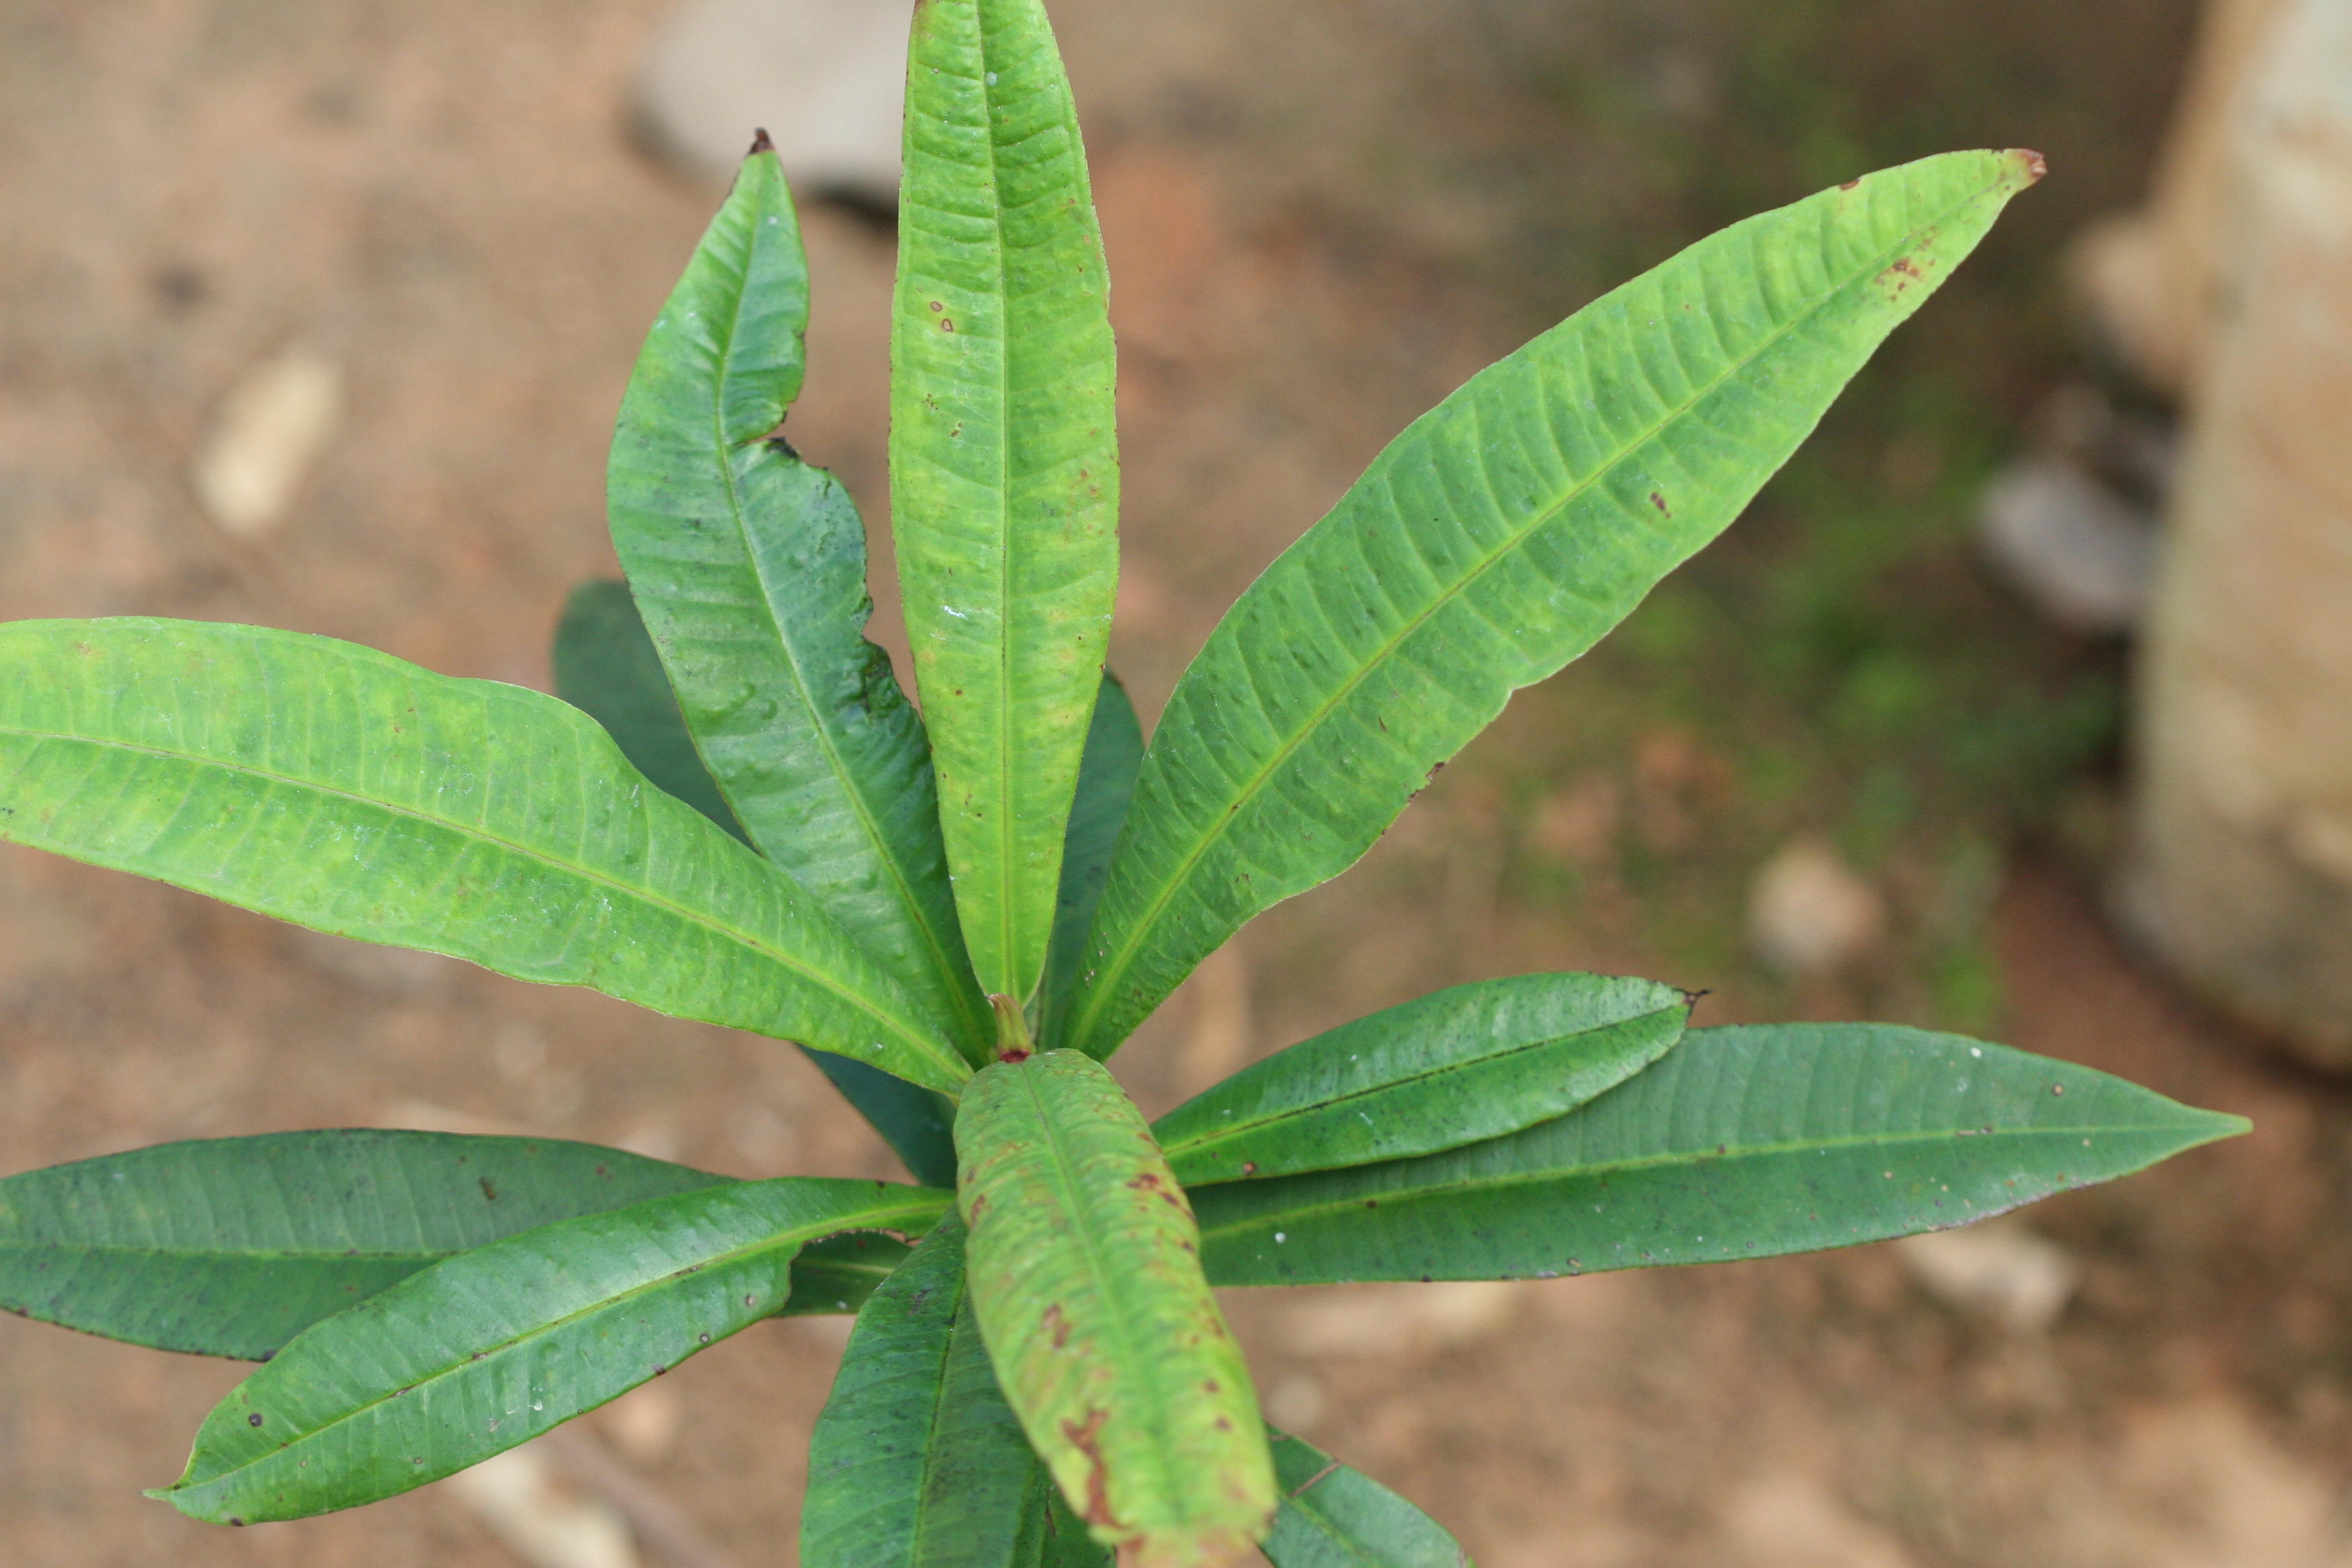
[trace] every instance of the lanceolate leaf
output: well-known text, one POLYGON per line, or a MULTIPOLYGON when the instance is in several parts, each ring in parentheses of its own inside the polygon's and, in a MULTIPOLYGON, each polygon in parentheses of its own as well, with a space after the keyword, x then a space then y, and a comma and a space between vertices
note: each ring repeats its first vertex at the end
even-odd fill
POLYGON ((1049 1048, 1058 1044, 1067 1003, 1119 831, 1131 801, 1144 746, 1139 721, 1122 684, 1106 671, 1097 701, 1066 836, 1055 921, 1045 982, 1041 988, 1037 1038, 1049 1048))
POLYGON ((1116 586, 1118 480, 1107 274, 1071 95, 1041 0, 926 0, 914 12, 893 347, 892 509, 905 612, 939 771, 941 818, 971 959, 986 991, 1027 1002, 1041 975, 1055 917, 1063 837, 1102 669, 1116 586))
POLYGON ((1439 765, 1497 714, 1512 690, 1552 674, 1606 634, 1663 575, 1720 531, 1795 447, 1879 342, 1930 293, 2041 165, 2032 153, 1954 153, 1882 173, 1722 231, 1597 302, 1472 380, 1395 440, 1339 505, 1248 589, 1180 681, 1157 727, 1082 973, 1069 1043, 1104 1057, 1202 959, 1255 914, 1339 872, 1364 852, 1439 765))
MULTIPOLYGON (((593 581, 573 590, 557 636, 553 659, 558 697, 598 719, 634 764, 654 783, 689 804, 739 837, 746 837, 695 750, 659 658, 625 584, 593 581)), ((940 1094, 832 1052, 807 1050, 809 1057, 926 1185, 953 1185, 952 1102, 940 1094)))
POLYGON ((1100 1543, 1118 1549, 1122 1568, 1227 1568, 1264 1533, 1276 1503, 1270 1461, 1244 1361, 1200 1273, 1192 1215, 1133 1104, 1101 1066, 1075 1052, 1056 1051, 982 1069, 963 1095, 956 1128, 971 1302, 1004 1394, 1068 1501, 1100 1543))
POLYGON ((449 1256, 547 1224, 726 1183, 726 1178, 597 1146, 562 1141, 344 1130, 177 1142, 39 1170, 0 1180, 0 1308, 95 1334, 163 1349, 258 1361, 271 1355, 300 1331, 449 1256))
POLYGON ((1264 1552, 1276 1568, 1471 1568, 1467 1555, 1449 1533, 1411 1502, 1297 1437, 1269 1429, 1282 1501, 1273 1529, 1264 1543, 1264 1552))
POLYGON ((802 1568, 1027 1568, 1109 1562, 1064 1507, 998 1387, 965 1291, 963 1227, 952 1218, 941 1223, 861 1312, 812 1443, 808 1490, 802 1514, 802 1568))
MULTIPOLYGON (((267 1360, 302 1331, 449 1257, 541 1226, 628 1206, 653 1197, 730 1184, 732 1179, 597 1146, 551 1140, 349 1129, 176 1142, 0 1179, 0 1310, 152 1348, 248 1360, 267 1360)), ((879 1235, 851 1235, 812 1245, 795 1262, 786 1315, 853 1312, 906 1254, 903 1245, 879 1235)))
POLYGON ((1219 1285, 1538 1277, 1654 1265, 1720 1261, 1836 1247, 1968 1224, 2056 1193, 2130 1173, 2186 1149, 2245 1131, 2243 1119, 2191 1109, 2103 1073, 1958 1037, 1884 1025, 1782 1025, 1694 1030, 1664 1060, 1579 1110, 1503 1139, 1414 1160, 1194 1190, 1208 1276, 1219 1285))
POLYGON ((185 621, 17 622, 0 628, 0 837, 140 873, 336 934, 453 954, 528 981, 584 984, 667 1013, 800 1040, 950 1091, 970 1070, 927 1015, 795 883, 635 772, 596 722, 556 700, 516 687, 445 678, 358 646, 273 630, 185 621))
POLYGON ((776 154, 753 153, 649 334, 621 408, 608 468, 613 540, 701 754, 754 844, 805 888, 979 1061, 993 1036, 993 1023, 963 955, 938 823, 937 799, 922 721, 898 689, 887 654, 862 636, 869 613, 865 530, 845 489, 775 436, 801 386, 808 303, 806 267, 792 204, 776 154))
POLYGON ((551 659, 556 696, 599 721, 630 763, 653 784, 688 804, 736 837, 751 842, 697 752, 655 648, 625 583, 592 580, 571 593, 556 632, 551 659))
POLYGON ((1186 1185, 1317 1170, 1441 1151, 1498 1136, 1561 1115, 1627 1079, 1665 1053, 1682 1036, 1689 1002, 1675 988, 1643 980, 1558 973, 1478 983, 1441 991, 1328 1031, 1245 1068, 1160 1120, 1153 1130, 1176 1173, 1186 1185))
POLYGON ((387 1498, 467 1467, 614 1397, 782 1306, 794 1258, 808 1242, 847 1230, 884 1228, 919 1233, 937 1218, 947 1194, 869 1182, 789 1178, 691 1192, 531 1231, 441 1263, 305 1332, 232 1393, 205 1421, 183 1480, 159 1493, 193 1518, 236 1523, 303 1517, 387 1498))

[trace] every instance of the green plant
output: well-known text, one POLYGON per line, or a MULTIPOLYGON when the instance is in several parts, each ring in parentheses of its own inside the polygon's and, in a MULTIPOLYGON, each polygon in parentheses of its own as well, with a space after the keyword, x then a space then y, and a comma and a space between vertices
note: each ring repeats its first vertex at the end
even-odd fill
POLYGON ((1104 661, 1115 582, 1118 482, 1106 277, 1070 97, 1039 0, 928 0, 916 10, 894 358, 892 510, 922 715, 867 641, 865 533, 846 494, 782 437, 801 376, 806 271, 778 161, 758 144, 652 332, 622 407, 610 472, 612 531, 629 580, 576 594, 557 636, 559 699, 432 674, 362 647, 266 629, 136 619, 0 626, 0 837, 193 888, 275 916, 802 1043, 926 1185, 801 1177, 745 1183, 584 1144, 338 1131, 170 1144, 0 1182, 0 1306, 156 1347, 267 1361, 205 1423, 172 1503, 234 1524, 308 1515, 394 1495, 528 1439, 777 1312, 857 1312, 838 1383, 814 1438, 803 1563, 1222 1565, 1260 1542, 1278 1565, 1456 1562, 1444 1531, 1375 1483, 1264 1425, 1211 1285, 1523 1277, 1786 1253, 1960 1224, 2145 1165, 2242 1126, 2077 1067, 1882 1025, 1685 1029, 1690 997, 1647 981, 1549 973, 1462 986, 1354 1022, 1262 1061, 1149 1127, 1100 1064, 1192 967, 1256 913, 1345 869, 1512 692, 1577 658, 1739 511, 1867 356, 2041 171, 2031 153, 1952 153, 1858 180, 1706 239, 1493 366, 1401 436, 1336 509, 1246 591, 1179 684, 1150 743, 1104 661))

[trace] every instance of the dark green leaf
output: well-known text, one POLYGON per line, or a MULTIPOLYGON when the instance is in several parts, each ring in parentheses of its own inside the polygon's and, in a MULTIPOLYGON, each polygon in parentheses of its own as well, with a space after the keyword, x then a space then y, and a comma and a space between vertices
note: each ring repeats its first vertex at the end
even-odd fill
MULTIPOLYGON (((624 584, 589 583, 574 590, 558 635, 554 658, 558 696, 598 719, 640 772, 740 837, 746 837, 701 763, 652 643, 624 584)), ((940 1186, 953 1185, 952 1102, 937 1093, 841 1056, 810 1049, 807 1053, 832 1083, 877 1130, 921 1183, 940 1186)))
POLYGON ((982 1069, 961 1098, 956 1131, 971 1300, 1004 1395, 1068 1501, 1086 1520, 1096 1541, 1118 1550, 1123 1568, 1225 1568, 1265 1532, 1275 1505, 1272 1469, 1245 1364, 1201 1274, 1193 1215, 1133 1103, 1102 1066, 1074 1051, 1054 1051, 982 1069))
POLYGON ((808 304, 806 268, 792 202, 775 153, 751 154, 648 335, 622 405, 607 472, 614 543, 701 756, 754 844, 812 894, 975 1060, 984 1060, 994 1026, 962 952, 939 824, 938 802, 923 722, 899 690, 886 653, 862 636, 869 613, 865 530, 845 489, 775 436, 801 387, 808 304))
POLYGON ((726 1178, 597 1146, 560 1141, 380 1131, 299 1132, 170 1143, 26 1173, 0 1181, 0 1308, 74 1329, 156 1348, 251 1360, 267 1359, 302 1330, 446 1258, 537 1226, 727 1182, 726 1178))
POLYGON ((954 1102, 944 1095, 842 1056, 813 1050, 806 1053, 838 1091, 856 1108, 919 1181, 930 1186, 953 1187, 956 1168, 952 1137, 954 1102))
POLYGON ((1886 171, 1720 232, 1601 299, 1471 381, 1395 439, 1344 499, 1244 593, 1181 679, 1154 732, 1075 998, 1071 1045, 1107 1057, 1197 963, 1255 914, 1339 873, 1362 855, 1439 766, 1498 713, 1514 689, 1547 677, 1595 644, 1669 571, 1726 527, 1800 443, 1875 346, 1938 285, 2041 166, 2032 154, 1968 152, 1886 171))
POLYGON ((1117 677, 1106 672, 1097 696, 1066 836, 1054 934, 1040 1004, 1037 1038, 1048 1048, 1057 1045, 1067 1002, 1118 837, 1131 800, 1145 742, 1133 705, 1117 677))
POLYGON ((280 631, 203 623, 128 619, 0 625, 0 837, 139 873, 336 934, 448 953, 524 980, 583 984, 674 1015, 799 1040, 952 1092, 971 1069, 932 1021, 796 883, 638 774, 593 720, 549 696, 499 683, 447 679, 358 646, 280 631))
POLYGON ((1497 1136, 1561 1115, 1625 1079, 1664 1054, 1681 1037, 1689 1003, 1675 988, 1643 980, 1563 973, 1529 975, 1456 986, 1344 1025, 1251 1066, 1160 1119, 1153 1130, 1177 1175, 1186 1185, 1291 1173, 1433 1152, 1497 1136))
POLYGON ((1035 1568, 1066 1563, 1108 1565, 1108 1557, 1070 1517, 999 1389, 965 1295, 963 1226, 952 1218, 942 1222, 861 1313, 812 1443, 808 1489, 802 1514, 802 1568, 1035 1568))
POLYGON ((1064 834, 1103 667, 1117 584, 1118 471, 1115 427, 1115 363, 1105 265, 1073 101, 1042 0, 924 0, 913 16, 894 331, 890 456, 892 513, 904 609, 938 769, 941 820, 971 961, 985 990, 1027 1005, 1041 977, 1054 923, 1064 834))
POLYGON ((793 1263, 791 1292, 780 1315, 788 1317, 856 1314, 910 1255, 907 1243, 883 1233, 849 1233, 811 1242, 793 1263))
POLYGON ((185 1476, 159 1494, 195 1519, 231 1523, 303 1517, 381 1500, 466 1468, 601 1405, 783 1306, 791 1287, 793 1258, 813 1239, 855 1230, 921 1231, 935 1220, 948 1194, 870 1182, 785 1178, 702 1189, 540 1228, 450 1258, 305 1331, 232 1393, 202 1425, 185 1476))
POLYGON ((1661 1062, 1573 1113, 1499 1140, 1413 1160, 1193 1190, 1208 1276, 1218 1285, 1539 1277, 1643 1266, 1728 1260, 1843 1246, 1968 1224, 2056 1193, 2126 1174, 2184 1150, 2244 1131, 2242 1119, 2184 1107, 2146 1089, 2089 1069, 1948 1035, 1884 1025, 1783 1025, 1694 1030, 1661 1062))
POLYGON ((1301 1439, 1269 1428, 1282 1503, 1263 1551, 1276 1568, 1471 1568, 1469 1558, 1451 1535, 1413 1504, 1357 1471, 1332 1459, 1301 1439))
POLYGON ((696 751, 656 650, 625 583, 592 580, 571 593, 556 631, 552 660, 556 696, 598 720, 627 758, 649 781, 693 807, 740 839, 751 842, 696 751))

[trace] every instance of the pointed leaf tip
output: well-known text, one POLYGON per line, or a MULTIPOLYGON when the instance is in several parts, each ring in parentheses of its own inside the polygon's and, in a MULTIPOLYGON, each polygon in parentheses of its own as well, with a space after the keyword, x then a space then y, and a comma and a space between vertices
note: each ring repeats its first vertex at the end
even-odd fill
POLYGON ((1968 1038, 1886 1025, 1776 1025, 1694 1030, 1660 1062, 1570 1114, 1486 1143, 1379 1165, 1193 1188, 1207 1274, 1217 1286, 1422 1279, 1503 1279, 1752 1258, 1856 1244, 1973 1223, 2053 1194, 2119 1177, 2245 1129, 2243 1119, 2189 1107, 2095 1070, 1968 1038))
POLYGON ((757 155, 763 153, 773 153, 774 148, 769 133, 764 127, 755 128, 754 136, 746 155, 748 157, 757 155))
POLYGON ((2032 149, 2011 149, 2009 155, 2017 160, 2025 174, 2027 184, 2037 183, 2048 173, 2047 162, 2043 154, 2032 149))

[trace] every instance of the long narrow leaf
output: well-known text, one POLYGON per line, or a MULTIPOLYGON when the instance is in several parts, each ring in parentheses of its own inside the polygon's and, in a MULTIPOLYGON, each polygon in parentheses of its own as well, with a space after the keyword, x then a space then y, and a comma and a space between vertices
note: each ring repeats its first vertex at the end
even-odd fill
POLYGON ((356 645, 248 626, 129 619, 17 622, 0 628, 0 837, 158 879, 336 934, 452 954, 524 980, 587 985, 667 1013, 800 1040, 951 1092, 970 1068, 925 1015, 796 884, 633 770, 600 726, 565 703, 517 687, 445 678, 356 645))
POLYGON ((298 1132, 169 1143, 0 1179, 0 1307, 46 1321, 150 1347, 250 1360, 267 1359, 302 1330, 446 1258, 540 1226, 725 1183, 727 1178, 594 1145, 547 1140, 363 1130, 298 1132))
POLYGON ((1269 1429, 1282 1500, 1273 1530, 1264 1543, 1264 1552, 1276 1568, 1472 1568, 1467 1554, 1446 1531, 1410 1501, 1295 1436, 1269 1429))
POLYGON ((1056 1051, 982 1069, 962 1098, 956 1129, 971 1303, 1004 1394, 1068 1501, 1099 1543, 1118 1549, 1122 1568, 1227 1568, 1265 1532, 1276 1503, 1270 1459, 1244 1363, 1200 1271, 1194 1217, 1134 1105, 1102 1067, 1076 1052, 1056 1051))
POLYGON ((310 1329, 237 1387, 204 1422, 183 1480, 157 1494, 195 1519, 233 1523, 303 1517, 381 1500, 462 1469, 606 1402, 782 1307, 791 1288, 791 1262, 811 1240, 850 1230, 923 1231, 943 1209, 947 1194, 871 1182, 785 1178, 690 1192, 529 1232, 443 1262, 310 1329))
POLYGON ((998 1386, 965 1292, 963 1227, 953 1218, 941 1222, 861 1313, 813 1438, 801 1531, 802 1568, 1040 1568, 1045 1564, 1109 1562, 1065 1509, 998 1386))
POLYGON ((1059 1044, 1066 1008, 1116 843, 1131 801, 1144 748, 1140 724, 1130 699, 1117 678, 1105 672, 1089 729, 1076 791, 1066 829, 1055 927, 1038 1010, 1037 1038, 1048 1049, 1059 1044))
POLYGON ((1154 735, 1079 985, 1070 1044, 1104 1057, 1205 956, 1255 914, 1339 873, 1367 850, 1433 772, 1497 714, 1514 689, 1548 677, 1593 645, 1667 572, 1722 531, 1794 449, 1875 346, 1931 292, 2041 166, 2032 153, 1952 153, 1879 174, 1726 229, 1610 294, 1475 378, 1396 438, 1339 504, 1247 590, 1179 682, 1154 735))
POLYGON ((925 0, 913 17, 893 349, 892 502, 904 606, 938 766, 942 823, 971 960, 986 990, 1027 1002, 1042 973, 1054 921, 1063 837, 1104 661, 1116 585, 1118 480, 1107 274, 1071 94, 1041 0, 925 0))
POLYGON ((806 266, 792 202, 775 153, 755 150, 650 331, 621 407, 607 473, 612 538, 701 755, 753 844, 810 892, 979 1061, 994 1037, 992 1019, 964 958, 939 826, 936 793, 923 722, 900 691, 887 654, 862 636, 869 613, 865 530, 845 489, 775 436, 802 384, 808 304, 806 266))
POLYGON ((1557 973, 1459 985, 1365 1017, 1294 1046, 1233 1076, 1159 1120, 1153 1131, 1179 1178, 1187 1185, 1286 1174, 1432 1152, 1499 1136, 1559 1116, 1610 1089, 1664 1055, 1681 1037, 1689 1005, 1682 992, 1650 981, 1557 973))
MULTIPOLYGON (((657 653, 625 584, 592 581, 573 590, 557 635, 553 659, 557 696, 599 720, 629 760, 650 780, 738 837, 748 839, 698 754, 657 653)), ((932 1185, 953 1185, 952 1102, 938 1093, 841 1056, 803 1047, 835 1088, 883 1137, 919 1182, 932 1185)))
POLYGON ((1885 1025, 1781 1025, 1694 1030, 1663 1061, 1577 1111, 1506 1138, 1416 1160, 1194 1190, 1208 1276, 1218 1285, 1542 1277, 1646 1266, 1720 1261, 1838 1247, 1969 1224, 2053 1194, 2125 1175, 2187 1149, 2245 1131, 2243 1119, 2193 1109, 2094 1070, 1953 1036, 1885 1025))

